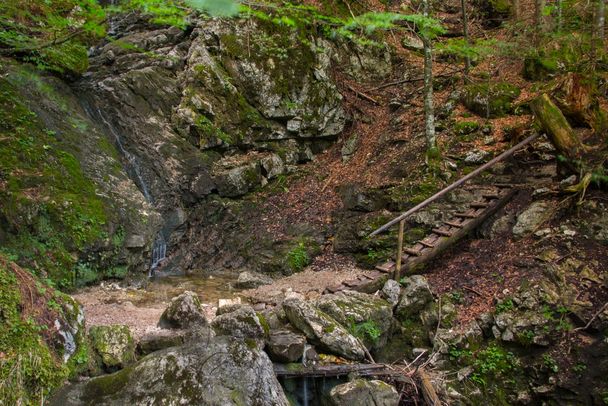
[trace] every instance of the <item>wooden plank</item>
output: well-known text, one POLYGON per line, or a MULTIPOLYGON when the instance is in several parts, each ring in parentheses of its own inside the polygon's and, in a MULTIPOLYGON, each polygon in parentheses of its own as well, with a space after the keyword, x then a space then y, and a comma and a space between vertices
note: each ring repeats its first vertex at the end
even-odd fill
POLYGON ((439 229, 432 229, 432 232, 439 235, 446 237, 451 237, 453 234, 451 232, 439 229))
POLYGON ((472 213, 455 213, 454 215, 455 217, 464 218, 472 219, 477 217, 477 215, 472 213))
POLYGON ((275 375, 279 378, 299 378, 308 377, 312 378, 345 376, 351 373, 355 373, 360 376, 383 376, 404 375, 395 369, 383 364, 342 364, 316 365, 305 366, 302 364, 282 364, 274 363, 273 366, 275 375))
POLYGON ((422 254, 420 251, 412 249, 413 248, 407 248, 407 247, 402 250, 409 255, 416 256, 421 256, 422 254))
POLYGON ((490 205, 488 203, 482 202, 473 202, 468 205, 472 208, 486 208, 490 205))
POLYGON ((391 272, 393 268, 394 270, 395 264, 393 261, 389 261, 385 263, 377 266, 374 268, 384 273, 391 272))
POLYGON ((482 194, 482 197, 488 199, 497 199, 501 196, 500 195, 499 193, 486 193, 482 194))
POLYGON ((461 228, 463 228, 464 224, 462 223, 458 223, 450 221, 444 221, 443 223, 452 227, 461 228))
POLYGON ((425 240, 421 240, 419 241, 418 242, 418 243, 428 248, 434 248, 435 246, 434 244, 426 242, 425 240))

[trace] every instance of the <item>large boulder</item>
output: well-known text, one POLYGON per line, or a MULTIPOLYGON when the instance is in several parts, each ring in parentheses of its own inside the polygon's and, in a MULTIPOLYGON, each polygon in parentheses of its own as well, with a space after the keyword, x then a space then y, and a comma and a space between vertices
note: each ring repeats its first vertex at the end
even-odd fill
POLYGON ((518 215, 516 223, 512 230, 515 237, 520 238, 525 236, 533 232, 549 219, 552 213, 552 210, 550 206, 547 202, 540 201, 534 202, 526 209, 522 213, 518 215))
POLYGON ((276 362, 287 363, 293 363, 299 360, 303 355, 307 338, 301 335, 288 330, 279 330, 277 331, 272 331, 267 341, 266 350, 272 360, 276 362))
POLYGON ((179 328, 183 329, 197 325, 206 326, 208 323, 204 315, 201 303, 196 293, 189 291, 185 291, 185 292, 176 297, 174 297, 169 305, 162 314, 159 322, 159 326, 165 328, 179 328))
POLYGON ((135 361, 135 344, 128 326, 124 325, 115 325, 111 326, 94 326, 89 330, 89 334, 93 350, 100 356, 103 366, 108 370, 115 370, 119 368, 123 368, 129 364, 135 361))
POLYGON ((263 339, 266 333, 256 312, 249 306, 239 306, 236 310, 222 314, 213 319, 211 326, 217 335, 224 335, 238 338, 259 340, 263 339))
POLYGON ((465 87, 462 97, 462 102, 469 110, 482 117, 489 118, 494 118, 503 116, 511 112, 513 108, 513 102, 521 93, 520 89, 515 86, 505 82, 490 84, 485 83, 469 85, 465 87))
POLYGON ((418 315, 429 303, 433 301, 433 296, 427 281, 423 276, 417 275, 412 275, 414 276, 404 278, 403 282, 405 286, 402 291, 400 299, 395 310, 396 317, 400 320, 405 320, 418 315))
POLYGON ((305 334, 307 338, 324 349, 348 359, 357 360, 363 359, 365 355, 365 350, 357 338, 352 335, 332 317, 304 300, 294 298, 286 300, 283 304, 283 308, 290 323, 305 334))
POLYGON ((392 279, 388 279, 382 288, 381 293, 380 291, 381 296, 393 306, 397 305, 399 301, 401 290, 400 283, 392 279))
POLYGON ((380 380, 372 380, 356 379, 350 382, 336 386, 330 392, 330 404, 333 406, 397 406, 399 403, 400 396, 394 387, 380 380))
POLYGON ((149 355, 130 367, 110 375, 94 378, 84 382, 68 386, 58 392, 49 404, 58 406, 83 405, 184 405, 285 405, 289 404, 278 381, 275 377, 272 364, 265 353, 241 340, 230 337, 218 337, 160 351, 149 355))
POLYGON ((324 295, 319 298, 316 303, 317 307, 346 327, 363 341, 366 346, 371 347, 378 347, 385 344, 387 336, 391 328, 393 319, 392 314, 392 305, 383 299, 376 296, 366 294, 354 291, 345 291, 332 294, 324 295))

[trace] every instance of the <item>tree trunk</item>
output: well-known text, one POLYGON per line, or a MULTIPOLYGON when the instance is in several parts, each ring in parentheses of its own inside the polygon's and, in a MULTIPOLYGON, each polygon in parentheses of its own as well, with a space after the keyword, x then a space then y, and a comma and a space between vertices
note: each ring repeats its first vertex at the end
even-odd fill
POLYGON ((556 30, 559 34, 563 29, 563 0, 556 0, 556 30))
MULTIPOLYGON (((422 39, 424 47, 424 103, 425 125, 425 132, 427 144, 427 149, 429 152, 433 152, 437 150, 436 141, 434 112, 433 93, 433 75, 432 71, 433 63, 432 40, 425 35, 422 35, 422 39)), ((423 13, 427 18, 429 15, 429 0, 423 0, 423 13)))
POLYGON ((555 147, 558 153, 567 158, 568 162, 574 162, 580 159, 585 149, 561 111, 551 100, 547 94, 543 94, 533 100, 530 105, 533 112, 547 136, 555 147))
POLYGON ((545 32, 544 22, 545 18, 543 13, 546 5, 546 0, 535 0, 535 9, 534 22, 536 26, 536 36, 537 44, 540 39, 541 35, 545 32))
MULTIPOLYGON (((468 16, 466 8, 466 0, 461 0, 462 15, 463 23, 463 32, 466 45, 470 46, 469 38, 468 25, 468 16)), ((465 69, 464 71, 465 81, 469 82, 469 75, 471 66, 471 62, 470 58, 467 53, 467 55, 465 58, 465 69)))
POLYGON ((512 0, 512 3, 513 15, 516 21, 518 21, 521 19, 520 4, 520 0, 512 0))
POLYGON ((596 32, 595 36, 599 47, 601 48, 603 44, 605 37, 605 0, 597 0, 596 16, 595 31, 596 32))

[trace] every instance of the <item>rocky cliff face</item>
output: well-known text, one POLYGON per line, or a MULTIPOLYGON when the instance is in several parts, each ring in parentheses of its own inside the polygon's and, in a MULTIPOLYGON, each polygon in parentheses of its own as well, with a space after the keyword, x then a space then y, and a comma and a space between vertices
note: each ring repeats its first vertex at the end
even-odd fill
MULTIPOLYGON (((1 148, 7 164, 2 167, 0 190, 11 203, 0 215, 0 242, 14 252, 32 251, 30 267, 36 268, 37 244, 58 246, 55 256, 66 259, 60 264, 39 266, 63 285, 91 282, 107 272, 108 276, 124 276, 129 269, 142 273, 155 261, 174 269, 239 267, 250 262, 253 268, 266 271, 252 252, 259 251, 260 244, 241 238, 247 231, 247 218, 255 215, 255 205, 244 203, 241 197, 295 171, 298 164, 308 161, 334 141, 348 123, 341 96, 332 79, 331 62, 338 62, 355 77, 374 70, 376 76, 390 73, 391 63, 389 51, 358 49, 355 59, 347 46, 312 36, 300 37, 290 29, 252 19, 225 21, 193 18, 189 29, 154 26, 138 15, 117 16, 110 26, 115 39, 91 50, 89 72, 71 85, 9 60, 2 60, 3 99, 7 104, 3 118, 3 131, 21 131, 19 114, 29 114, 35 124, 24 130, 24 139, 1 148), (23 142, 31 143, 41 162, 7 161, 21 152, 23 142), (42 242, 39 218, 46 218, 62 244, 42 242), (38 171, 49 159, 56 163, 55 173, 45 172, 22 183, 23 171, 38 171), (25 229, 31 229, 31 238, 22 239, 25 229), (83 221, 87 230, 72 230, 83 221), (171 261, 163 261, 167 248, 171 261)), ((272 258, 275 247, 271 236, 256 236, 272 258)), ((280 247, 280 256, 289 248, 280 247)))
MULTIPOLYGON (((379 74, 390 72, 390 54, 386 51, 373 51, 381 56, 381 64, 370 64, 370 58, 350 58, 347 48, 319 38, 304 39, 288 29, 269 23, 252 20, 225 21, 205 19, 195 20, 189 29, 151 27, 132 14, 114 23, 114 29, 121 33, 119 38, 92 51, 90 71, 75 86, 89 118, 97 123, 116 148, 124 170, 141 193, 140 201, 151 206, 162 218, 158 238, 169 242, 169 252, 177 253, 169 263, 169 268, 235 268, 250 262, 255 269, 262 267, 257 259, 247 253, 257 245, 236 236, 246 228, 247 211, 237 199, 277 178, 294 171, 297 164, 309 161, 332 142, 347 124, 347 116, 341 104, 342 97, 331 78, 331 61, 342 61, 354 75, 378 67, 379 74)), ((146 253, 150 250, 154 236, 141 234, 131 236, 146 253)))

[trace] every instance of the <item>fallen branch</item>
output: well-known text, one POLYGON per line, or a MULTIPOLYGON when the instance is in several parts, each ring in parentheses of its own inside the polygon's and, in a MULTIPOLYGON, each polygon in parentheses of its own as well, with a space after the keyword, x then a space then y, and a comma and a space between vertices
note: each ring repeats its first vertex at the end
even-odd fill
POLYGON ((464 286, 463 288, 466 290, 467 290, 481 297, 483 297, 483 295, 481 293, 474 289, 469 287, 464 286))
POLYGON ((370 96, 362 92, 355 89, 351 86, 348 84, 347 83, 347 88, 353 92, 358 96, 377 105, 380 105, 380 103, 376 100, 370 96))
POLYGON ((588 329, 596 318, 607 308, 608 308, 608 302, 601 307, 599 311, 595 313, 585 326, 576 328, 572 331, 574 332, 588 329))

